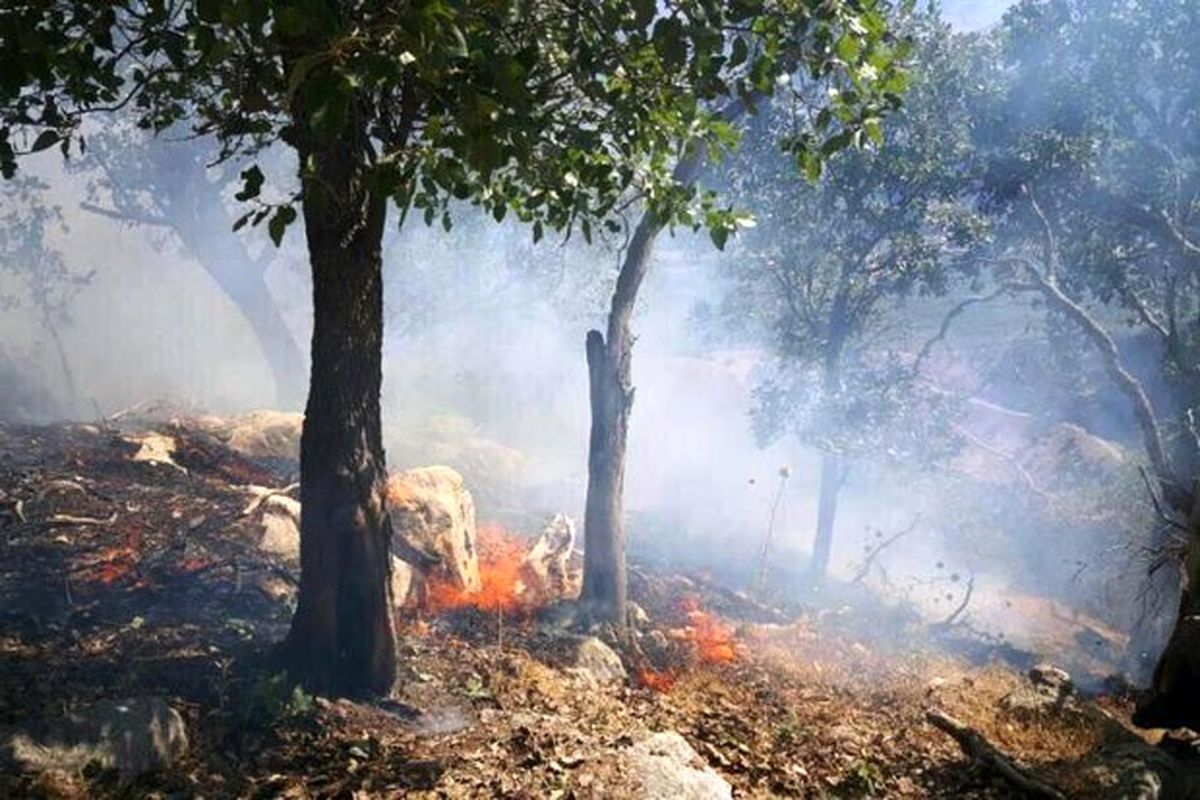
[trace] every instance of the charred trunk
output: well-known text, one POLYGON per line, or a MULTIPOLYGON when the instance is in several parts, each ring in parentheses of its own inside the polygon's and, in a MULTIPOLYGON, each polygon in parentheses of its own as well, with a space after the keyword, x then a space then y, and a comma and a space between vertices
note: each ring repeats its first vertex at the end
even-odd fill
POLYGON ((821 584, 827 575, 832 549, 836 512, 841 476, 841 457, 836 453, 829 452, 822 455, 817 524, 810 567, 810 578, 814 584, 821 584))
POLYGON ((1193 494, 1188 515, 1187 547, 1184 568, 1182 596, 1175 624, 1167 645, 1156 664, 1151 687, 1133 716, 1133 723, 1144 728, 1182 728, 1200 729, 1200 497, 1193 494))
POLYGON ((582 600, 588 620, 611 624, 622 637, 627 629, 627 591, 626 546, 623 518, 623 483, 629 419, 634 393, 631 375, 631 355, 633 340, 631 320, 638 289, 648 269, 654 239, 661 227, 648 211, 634 232, 618 280, 608 321, 607 337, 596 329, 588 332, 586 344, 590 389, 591 430, 589 442, 588 475, 584 530, 584 566, 582 600))
POLYGON ((284 649, 290 665, 305 684, 316 689, 354 694, 377 694, 390 692, 396 676, 395 630, 390 585, 390 522, 384 501, 385 469, 380 416, 381 354, 383 324, 381 250, 385 203, 366 186, 363 166, 367 145, 365 135, 301 149, 301 164, 310 163, 312 171, 304 175, 304 217, 312 270, 314 305, 311 376, 301 443, 301 572, 298 605, 284 649))

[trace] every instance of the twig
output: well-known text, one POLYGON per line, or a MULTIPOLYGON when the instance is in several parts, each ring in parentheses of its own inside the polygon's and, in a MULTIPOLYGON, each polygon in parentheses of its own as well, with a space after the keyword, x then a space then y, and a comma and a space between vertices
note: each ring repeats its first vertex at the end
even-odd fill
POLYGON ((861 563, 850 583, 859 583, 866 578, 875 559, 883 550, 914 531, 921 515, 917 513, 906 528, 894 534, 882 542, 869 553, 861 563))
POLYGON ((1033 776, 992 745, 977 731, 937 709, 928 709, 925 715, 927 722, 953 738, 965 754, 999 775, 1031 797, 1046 798, 1053 800, 1066 800, 1066 795, 1053 786, 1033 776))
POLYGON ((1156 514, 1162 522, 1186 533, 1190 533, 1189 527, 1170 516, 1166 514, 1152 485, 1147 472, 1143 466, 1139 465, 1138 469, 1146 488, 1155 510, 1156 514))
POLYGON ((973 595, 975 577, 973 572, 968 579, 966 591, 962 600, 958 606, 946 619, 934 626, 936 628, 943 629, 951 627, 968 607, 973 595))
POLYGON ((785 466, 779 470, 780 481, 770 509, 768 524, 760 551, 760 560, 757 584, 757 589, 760 594, 765 592, 767 582, 769 558, 777 512, 782 499, 785 487, 790 474, 790 469, 785 466))

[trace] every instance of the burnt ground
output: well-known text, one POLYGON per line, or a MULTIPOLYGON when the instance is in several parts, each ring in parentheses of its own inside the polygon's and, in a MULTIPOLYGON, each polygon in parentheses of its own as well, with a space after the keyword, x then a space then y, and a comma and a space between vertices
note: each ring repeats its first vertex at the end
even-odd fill
POLYGON ((11 732, 103 698, 164 696, 184 717, 191 747, 172 768, 124 784, 112 774, 30 775, 7 767, 0 776, 0 796, 149 797, 640 797, 612 754, 646 731, 675 730, 743 797, 909 797, 998 798, 1022 796, 997 776, 966 759, 953 741, 925 722, 925 711, 936 706, 979 730, 1007 754, 1077 797, 1093 790, 1071 767, 1128 717, 1129 702, 1119 697, 1041 707, 1009 701, 1029 687, 1020 670, 1000 660, 982 664, 948 654, 931 640, 896 632, 909 646, 880 650, 866 645, 836 613, 771 613, 703 581, 641 571, 632 588, 648 614, 642 652, 626 658, 634 677, 618 685, 597 686, 562 670, 551 629, 534 615, 510 619, 470 609, 404 622, 401 638, 402 677, 395 698, 375 704, 312 697, 291 689, 267 664, 271 645, 283 636, 291 611, 294 564, 260 550, 247 485, 284 490, 295 478, 286 464, 254 464, 206 436, 173 430, 176 450, 169 463, 154 460, 155 441, 101 426, 0 427, 0 733, 11 732), (683 626, 697 606, 712 610, 718 631, 732 631, 731 651, 710 658, 683 626), (655 641, 670 653, 655 660, 655 641))

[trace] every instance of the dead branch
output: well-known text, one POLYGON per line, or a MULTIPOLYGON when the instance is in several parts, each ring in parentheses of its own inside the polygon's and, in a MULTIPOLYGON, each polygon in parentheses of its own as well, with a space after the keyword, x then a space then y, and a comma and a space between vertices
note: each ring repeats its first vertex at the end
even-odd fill
POLYGON ((270 490, 257 495, 255 497, 240 514, 242 518, 250 516, 260 509, 269 499, 279 496, 289 496, 300 488, 300 483, 292 483, 282 488, 270 490))
POLYGON ((111 525, 118 519, 118 513, 114 511, 106 518, 99 518, 61 514, 56 514, 42 520, 35 521, 31 524, 52 527, 62 525, 88 526, 93 525, 111 525))
POLYGON ((936 629, 945 629, 951 627, 960 617, 967 608, 972 598, 974 588, 975 578, 973 572, 968 578, 966 591, 963 598, 960 603, 946 619, 934 626, 936 629))
POLYGON ((934 346, 946 338, 955 319, 963 314, 967 309, 973 305, 988 303, 1006 294, 1011 294, 1019 290, 1020 285, 1006 283, 989 294, 969 297, 958 303, 945 314, 937 333, 924 344, 913 362, 912 372, 914 376, 919 374, 924 361, 930 354, 934 346))
POLYGON ((861 583, 867 576, 873 563, 880 553, 893 544, 914 531, 920 519, 920 514, 916 514, 907 527, 884 540, 877 547, 873 548, 859 565, 850 583, 861 583))
POLYGON ((1031 797, 1048 798, 1055 800, 1066 800, 1066 795, 1053 786, 1035 777, 988 742, 982 734, 940 710, 928 709, 925 716, 927 722, 953 738, 966 755, 1000 776, 1031 797))
POLYGON ((1169 526, 1182 531, 1186 533, 1190 533, 1190 528, 1167 514, 1163 508, 1147 472, 1140 464, 1138 468, 1156 513, 1160 520, 1169 526))

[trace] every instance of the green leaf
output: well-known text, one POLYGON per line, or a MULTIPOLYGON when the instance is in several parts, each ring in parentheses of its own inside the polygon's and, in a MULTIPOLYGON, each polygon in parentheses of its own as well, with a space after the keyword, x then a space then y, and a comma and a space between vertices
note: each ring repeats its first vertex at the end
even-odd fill
POLYGON ((51 147, 60 141, 61 138, 58 132, 53 130, 44 130, 35 140, 31 149, 31 152, 35 153, 43 151, 51 147))
POLYGON ((242 189, 235 194, 235 199, 244 202, 259 196, 264 180, 263 174, 257 165, 253 165, 247 169, 242 171, 240 175, 243 183, 242 189))
POLYGON ((279 207, 268 223, 268 231, 271 238, 276 247, 280 246, 282 240, 287 228, 297 218, 297 213, 293 205, 279 207))

